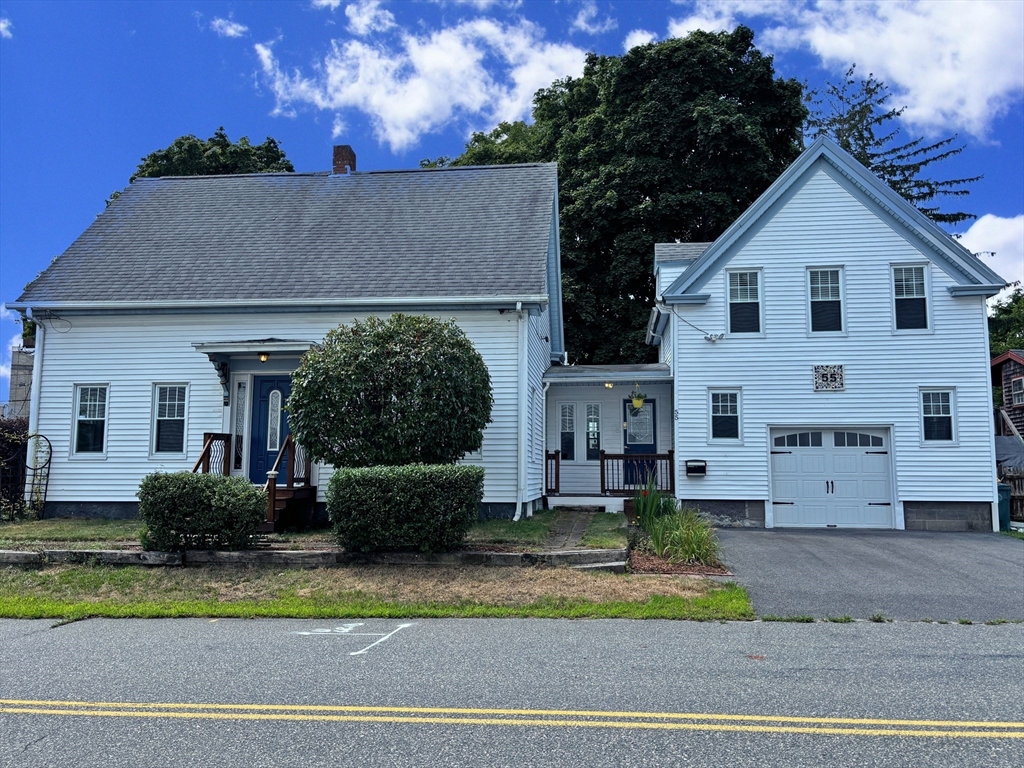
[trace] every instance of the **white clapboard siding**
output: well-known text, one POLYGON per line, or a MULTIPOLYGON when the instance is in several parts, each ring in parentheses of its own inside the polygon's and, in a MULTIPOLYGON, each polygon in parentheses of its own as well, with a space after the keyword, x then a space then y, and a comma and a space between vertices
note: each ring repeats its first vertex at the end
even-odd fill
MULTIPOLYGON (((561 403, 575 403, 575 435, 576 461, 560 461, 560 493, 566 495, 600 494, 600 462, 586 460, 586 405, 596 403, 601 405, 601 448, 608 453, 623 453, 623 404, 632 388, 629 384, 616 384, 613 389, 608 389, 601 384, 587 385, 553 383, 548 391, 547 444, 550 451, 560 450, 561 444, 560 425, 561 403)), ((655 414, 657 449, 660 454, 672 449, 672 421, 671 384, 643 384, 647 400, 655 400, 655 414)))
POLYGON ((541 315, 530 317, 527 337, 528 359, 527 384, 529 394, 526 401, 529 412, 527 418, 527 476, 526 501, 531 501, 541 498, 544 493, 544 442, 545 398, 542 379, 545 371, 550 364, 551 348, 550 336, 551 332, 549 312, 546 308, 541 315))
MULTIPOLYGON (((769 499, 768 426, 891 426, 897 500, 992 501, 991 400, 983 298, 952 298, 946 289, 955 282, 934 263, 928 265, 931 326, 928 332, 893 332, 891 264, 929 262, 916 245, 901 234, 900 224, 885 222, 823 172, 816 173, 728 263, 726 269, 762 269, 764 336, 728 335, 713 345, 685 323, 677 324, 677 454, 708 460, 707 477, 694 480, 677 474, 679 497, 714 499, 769 499), (842 267, 844 283, 844 335, 809 334, 807 267, 842 267), (956 387, 956 445, 922 444, 919 387, 956 387), (708 442, 708 387, 742 387, 742 443, 708 442), (812 365, 844 364, 845 392, 813 392, 812 365)), ((710 334, 727 332, 727 280, 721 271, 700 290, 712 296, 705 306, 676 306, 678 314, 710 334)))
MULTIPOLYGON (((332 326, 366 316, 352 313, 301 312, 249 314, 160 314, 104 316, 71 315, 66 319, 46 321, 38 430, 54 444, 48 496, 51 501, 133 501, 140 481, 149 472, 189 470, 201 452, 203 432, 229 431, 229 409, 224 409, 222 389, 212 364, 192 347, 193 343, 269 338, 319 341, 332 326), (183 383, 189 386, 187 417, 187 456, 173 461, 150 459, 153 383, 183 383), (106 456, 98 460, 70 457, 73 420, 73 392, 76 384, 109 384, 106 456)), ((486 360, 494 393, 493 421, 486 430, 479 463, 486 469, 484 502, 515 502, 517 487, 517 314, 477 310, 429 314, 445 319, 454 318, 486 360)), ((318 483, 322 493, 331 470, 321 467, 318 483)))

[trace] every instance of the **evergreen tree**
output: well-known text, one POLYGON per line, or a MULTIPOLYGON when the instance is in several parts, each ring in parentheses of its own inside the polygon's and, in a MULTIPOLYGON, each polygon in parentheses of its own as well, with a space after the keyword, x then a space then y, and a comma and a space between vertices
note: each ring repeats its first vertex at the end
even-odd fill
POLYGON ((977 216, 962 211, 941 212, 935 198, 947 197, 960 198, 970 194, 964 185, 979 181, 980 176, 939 181, 920 176, 926 167, 961 153, 965 146, 954 146, 957 134, 928 145, 923 137, 907 142, 902 141, 900 125, 894 123, 903 113, 907 107, 895 108, 888 105, 891 95, 888 86, 871 75, 858 82, 855 78, 855 65, 851 65, 839 83, 828 83, 822 98, 812 91, 805 98, 812 108, 806 123, 806 131, 811 141, 823 135, 829 137, 924 214, 937 223, 955 224, 977 216))

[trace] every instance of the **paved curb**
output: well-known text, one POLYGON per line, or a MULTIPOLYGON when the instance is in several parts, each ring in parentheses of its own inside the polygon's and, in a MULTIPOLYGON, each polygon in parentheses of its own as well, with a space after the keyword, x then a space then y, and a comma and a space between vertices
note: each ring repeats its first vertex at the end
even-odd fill
POLYGON ((334 550, 300 551, 277 551, 259 550, 237 551, 191 550, 184 552, 156 552, 133 550, 46 550, 42 552, 0 551, 0 565, 37 566, 48 564, 81 564, 202 567, 239 567, 270 566, 288 568, 318 568, 349 564, 422 565, 453 567, 475 565, 479 566, 522 567, 542 565, 622 571, 627 557, 627 549, 609 550, 573 550, 530 553, 472 551, 434 554, 420 553, 363 553, 334 550))

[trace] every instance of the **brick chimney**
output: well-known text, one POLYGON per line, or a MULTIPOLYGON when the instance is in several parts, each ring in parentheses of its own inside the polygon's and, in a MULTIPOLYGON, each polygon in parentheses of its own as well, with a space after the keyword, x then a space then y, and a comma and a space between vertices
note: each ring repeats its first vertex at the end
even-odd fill
POLYGON ((356 171, 356 156, 354 151, 350 145, 335 145, 333 148, 333 174, 344 174, 351 173, 356 171))

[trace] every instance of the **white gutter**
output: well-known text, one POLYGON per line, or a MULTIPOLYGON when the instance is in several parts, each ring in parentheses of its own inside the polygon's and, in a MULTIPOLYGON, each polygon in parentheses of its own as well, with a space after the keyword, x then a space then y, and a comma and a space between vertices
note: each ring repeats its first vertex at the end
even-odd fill
MULTIPOLYGON (((36 321, 36 342, 33 363, 33 372, 30 390, 30 406, 28 435, 38 434, 39 411, 45 331, 44 323, 36 321)), ((28 466, 35 466, 36 440, 28 440, 26 462, 28 466)), ((31 501, 29 484, 30 480, 26 474, 25 498, 27 503, 31 501)))
POLYGON ((388 307, 472 305, 497 305, 516 306, 518 312, 524 305, 546 305, 549 299, 547 295, 515 296, 454 296, 432 297, 413 296, 409 297, 339 299, 278 299, 256 300, 252 299, 216 300, 209 302, 198 302, 194 300, 142 301, 70 302, 54 301, 6 303, 7 308, 14 311, 35 310, 144 310, 210 308, 219 309, 286 307, 326 308, 343 307, 388 307))
POLYGON ((517 302, 516 310, 518 314, 518 346, 519 368, 518 385, 519 417, 518 440, 518 482, 517 505, 513 521, 519 521, 524 515, 526 502, 527 484, 527 392, 529 359, 528 350, 528 314, 523 311, 521 302, 517 302))

